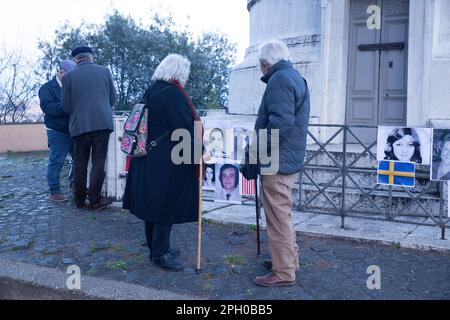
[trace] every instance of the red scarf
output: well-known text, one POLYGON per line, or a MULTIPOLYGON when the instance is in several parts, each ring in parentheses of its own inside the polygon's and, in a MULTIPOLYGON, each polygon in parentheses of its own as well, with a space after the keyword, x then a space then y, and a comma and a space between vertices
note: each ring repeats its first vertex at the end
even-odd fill
MULTIPOLYGON (((194 121, 196 134, 198 135, 197 138, 202 141, 202 145, 203 145, 204 139, 204 128, 199 115, 197 112, 192 100, 189 95, 179 81, 175 80, 170 81, 180 90, 188 104, 189 107, 194 121)), ((197 173, 199 173, 199 170, 197 170, 197 173)))

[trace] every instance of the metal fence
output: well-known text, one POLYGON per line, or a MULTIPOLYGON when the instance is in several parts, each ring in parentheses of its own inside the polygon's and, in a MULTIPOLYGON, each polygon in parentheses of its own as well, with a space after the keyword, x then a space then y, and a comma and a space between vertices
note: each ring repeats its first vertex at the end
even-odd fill
POLYGON ((375 182, 371 184, 369 180, 376 180, 377 172, 377 158, 373 150, 377 144, 376 138, 369 143, 363 142, 356 132, 360 130, 376 130, 377 126, 322 125, 311 123, 308 134, 310 140, 309 149, 305 158, 305 167, 299 177, 298 188, 298 203, 297 210, 315 213, 341 216, 341 227, 345 228, 345 217, 357 217, 378 220, 383 220, 427 226, 436 226, 441 228, 441 238, 445 240, 445 232, 450 220, 446 214, 445 197, 444 192, 445 182, 429 182, 429 172, 427 167, 422 166, 416 173, 416 178, 427 186, 411 188, 400 186, 381 186, 375 182), (412 219, 402 219, 411 215, 411 209, 415 212, 420 211, 426 221, 412 221, 412 219), (324 182, 317 181, 314 175, 318 172, 324 172, 330 179, 324 182), (320 197, 327 203, 328 207, 315 206, 311 204, 320 197), (317 135, 326 130, 329 137, 323 144, 317 135), (400 195, 403 200, 403 208, 399 209, 393 205, 400 195), (357 163, 363 159, 372 163, 369 167, 362 167, 357 163), (374 199, 381 196, 388 199, 382 206, 374 199), (359 174, 372 179, 364 178, 364 184, 355 177, 359 174), (321 165, 319 160, 320 156, 322 161, 325 157, 329 163, 328 165, 321 165), (438 214, 434 211, 430 203, 438 205, 438 214), (364 205, 365 210, 358 209, 359 205, 364 205), (308 186, 308 198, 305 192, 308 186), (370 206, 373 210, 367 210, 370 206), (335 196, 330 196, 331 192, 335 196))

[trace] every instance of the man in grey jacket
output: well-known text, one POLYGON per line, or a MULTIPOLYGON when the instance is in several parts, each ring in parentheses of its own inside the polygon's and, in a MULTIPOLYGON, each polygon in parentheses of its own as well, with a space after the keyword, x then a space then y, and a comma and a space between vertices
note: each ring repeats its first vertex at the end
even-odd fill
POLYGON ((72 55, 77 65, 75 69, 64 77, 62 91, 62 107, 65 113, 70 114, 69 130, 74 143, 75 181, 75 201, 78 208, 82 209, 88 196, 91 208, 97 210, 105 209, 113 200, 101 197, 102 186, 105 176, 105 165, 110 134, 114 129, 112 108, 116 101, 115 89, 110 71, 104 67, 94 64, 92 50, 88 47, 79 47, 72 51, 72 55), (87 178, 87 168, 92 152, 92 168, 91 168, 89 189, 86 188, 87 178))
MULTIPOLYGON (((295 283, 295 273, 299 268, 298 248, 291 213, 293 203, 292 198, 292 192, 295 174, 302 170, 306 148, 306 144, 310 110, 310 99, 308 86, 305 80, 289 61, 289 52, 287 47, 282 41, 269 41, 262 46, 259 55, 260 68, 264 75, 261 80, 267 85, 258 114, 254 130, 258 133, 259 146, 261 151, 261 143, 268 143, 267 149, 271 150, 272 156, 276 149, 280 158, 271 160, 276 163, 275 170, 265 170, 262 160, 261 170, 264 210, 266 217, 271 259, 264 261, 265 266, 273 271, 265 276, 255 278, 254 282, 258 285, 267 287, 290 286, 295 283), (268 140, 263 142, 264 138, 263 131, 267 133, 268 140), (278 135, 278 139, 272 138, 278 135)), ((274 169, 274 162, 269 166, 274 169)))

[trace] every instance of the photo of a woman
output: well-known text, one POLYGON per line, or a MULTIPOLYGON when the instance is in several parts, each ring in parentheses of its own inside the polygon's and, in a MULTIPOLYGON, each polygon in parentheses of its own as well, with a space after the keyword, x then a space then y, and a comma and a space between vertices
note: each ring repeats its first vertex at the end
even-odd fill
POLYGON ((205 171, 203 179, 203 189, 206 190, 215 190, 215 164, 205 164, 205 171))
POLYGON ((431 180, 436 181, 450 181, 450 129, 434 129, 433 134, 433 159, 431 173, 431 180))
POLYGON ((378 126, 378 136, 377 159, 379 161, 385 160, 415 163, 425 165, 430 165, 431 143, 431 128, 392 127, 390 126, 378 126))
POLYGON ((416 131, 411 128, 395 128, 389 135, 387 139, 385 148, 384 152, 386 156, 385 156, 384 160, 392 160, 404 162, 409 162, 422 163, 422 159, 420 151, 421 143, 416 131))

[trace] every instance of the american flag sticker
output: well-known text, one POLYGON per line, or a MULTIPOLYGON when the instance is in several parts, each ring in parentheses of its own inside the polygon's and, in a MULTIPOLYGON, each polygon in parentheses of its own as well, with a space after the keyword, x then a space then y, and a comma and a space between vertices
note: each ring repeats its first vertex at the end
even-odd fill
POLYGON ((247 180, 243 175, 242 178, 242 182, 241 180, 242 190, 242 195, 250 195, 254 196, 255 194, 255 180, 247 180))

